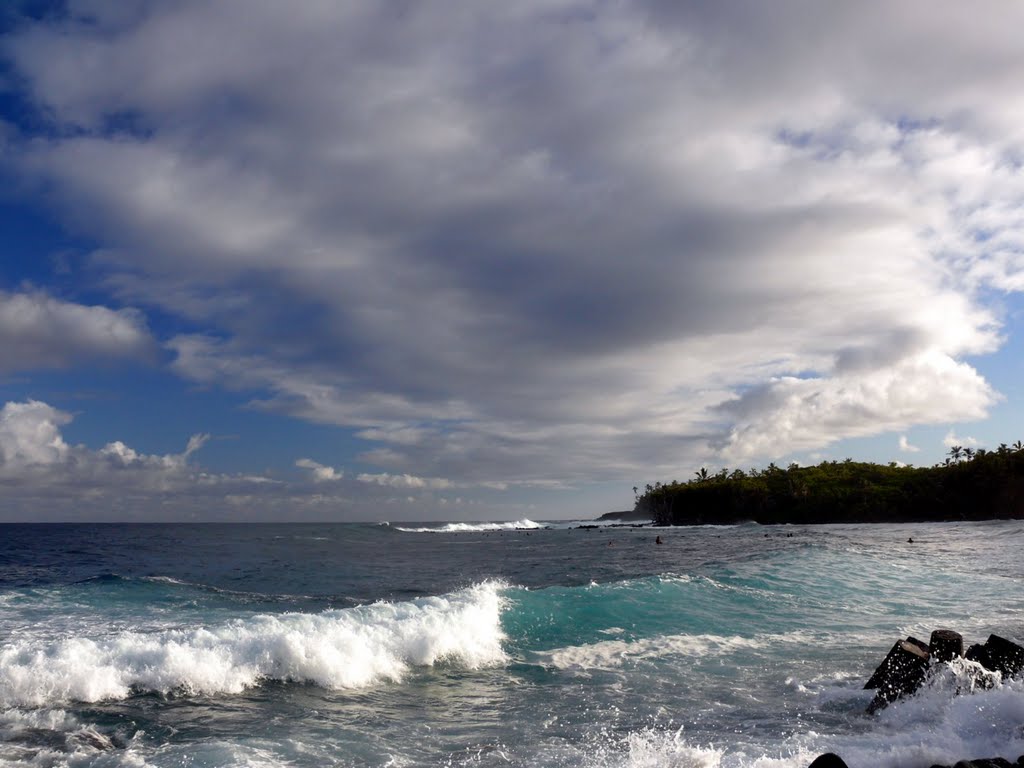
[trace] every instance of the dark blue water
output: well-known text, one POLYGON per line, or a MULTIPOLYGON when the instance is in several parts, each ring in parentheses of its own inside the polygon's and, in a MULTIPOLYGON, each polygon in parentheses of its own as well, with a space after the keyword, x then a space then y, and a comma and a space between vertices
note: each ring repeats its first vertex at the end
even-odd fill
POLYGON ((976 642, 993 632, 1019 639, 1024 635, 1020 522, 965 525, 690 528, 653 531, 649 529, 498 529, 378 525, 128 525, 0 526, 0 765, 103 766, 527 765, 532 766, 798 766, 825 750, 840 751, 852 766, 924 766, 969 756, 1024 753, 1024 688, 1011 680, 970 696, 951 696, 963 670, 937 677, 920 696, 868 717, 863 682, 896 638, 950 626, 976 642))

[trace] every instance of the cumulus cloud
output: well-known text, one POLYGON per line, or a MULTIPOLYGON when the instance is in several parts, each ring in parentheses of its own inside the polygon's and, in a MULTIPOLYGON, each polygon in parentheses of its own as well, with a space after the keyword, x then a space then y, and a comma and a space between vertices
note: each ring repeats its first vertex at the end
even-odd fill
POLYGON ((992 3, 980 10, 957 3, 829 3, 810 15, 803 4, 595 3, 569 0, 556 4, 416 3, 401 10, 378 4, 181 3, 144 5, 131 14, 105 4, 76 4, 67 17, 23 26, 3 45, 34 101, 59 129, 39 140, 9 139, 6 163, 26 180, 45 185, 71 221, 104 241, 93 263, 116 298, 190 319, 201 328, 168 340, 176 372, 189 381, 246 393, 252 405, 355 430, 383 472, 364 486, 429 481, 557 484, 673 471, 689 462, 764 458, 811 450, 842 438, 983 417, 999 396, 967 359, 1000 346, 1000 316, 984 307, 981 291, 1023 291, 1024 95, 1017 82, 1024 60, 1016 31, 1024 25, 1024 6, 992 3))
POLYGON ((944 437, 942 443, 947 448, 952 448, 956 446, 973 448, 978 446, 979 442, 976 438, 969 436, 957 436, 954 430, 950 429, 944 437))
POLYGON ((58 494, 99 493, 135 490, 154 492, 180 490, 197 481, 200 473, 189 465, 189 458, 208 439, 208 435, 194 435, 180 454, 153 455, 140 453, 120 441, 110 442, 98 450, 91 450, 85 446, 68 444, 60 429, 71 422, 73 416, 44 402, 30 400, 25 402, 7 402, 0 411, 0 486, 18 486, 30 483, 43 492, 51 491, 58 494))
POLYGON ((833 435, 862 436, 900 428, 905 425, 940 421, 945 414, 961 420, 981 419, 987 406, 995 402, 995 393, 976 371, 965 363, 958 363, 947 356, 929 354, 903 361, 897 365, 853 375, 837 375, 826 378, 804 378, 784 377, 756 389, 722 407, 737 425, 729 435, 722 452, 731 458, 743 459, 772 453, 771 441, 778 440, 798 450, 810 449, 827 442, 833 435))
POLYGON ((0 372, 45 368, 61 368, 77 362, 99 359, 143 359, 152 355, 156 347, 141 313, 130 309, 114 310, 101 306, 89 306, 59 300, 42 292, 12 293, 0 291, 0 372))
POLYGON ((6 474, 34 467, 44 467, 58 465, 66 461, 70 448, 62 438, 60 427, 70 422, 71 416, 39 401, 29 401, 24 403, 7 402, 0 411, 0 469, 6 474))
POLYGON ((915 453, 920 451, 920 448, 910 443, 906 435, 900 435, 898 442, 899 451, 907 453, 915 453))
POLYGON ((307 458, 301 458, 295 461, 295 466, 303 469, 308 470, 314 482, 328 482, 340 480, 344 477, 344 472, 330 466, 324 465, 307 458))

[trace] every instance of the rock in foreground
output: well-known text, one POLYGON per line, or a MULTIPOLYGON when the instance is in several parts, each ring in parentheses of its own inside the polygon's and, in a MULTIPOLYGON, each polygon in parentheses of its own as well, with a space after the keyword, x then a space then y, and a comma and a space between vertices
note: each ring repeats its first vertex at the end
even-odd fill
POLYGON ((961 658, 978 663, 986 670, 1006 678, 1019 676, 1024 670, 1024 647, 992 633, 984 645, 973 645, 964 653, 962 636, 957 632, 947 629, 937 629, 932 634, 928 645, 913 637, 897 642, 867 682, 864 688, 879 690, 866 711, 873 713, 902 696, 913 694, 927 678, 930 672, 940 664, 961 658))

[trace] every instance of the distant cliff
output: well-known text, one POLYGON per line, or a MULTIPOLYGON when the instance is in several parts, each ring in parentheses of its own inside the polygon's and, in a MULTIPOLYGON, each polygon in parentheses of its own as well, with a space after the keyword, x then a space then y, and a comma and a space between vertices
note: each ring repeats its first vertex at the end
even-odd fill
POLYGON ((953 448, 944 464, 921 468, 836 460, 809 467, 792 465, 784 469, 771 464, 765 470, 723 470, 713 475, 702 469, 691 481, 649 485, 636 498, 635 512, 651 518, 660 525, 728 524, 750 521, 766 524, 803 523, 914 522, 1024 518, 1024 446, 1019 441, 1012 446, 1003 445, 993 451, 953 448))

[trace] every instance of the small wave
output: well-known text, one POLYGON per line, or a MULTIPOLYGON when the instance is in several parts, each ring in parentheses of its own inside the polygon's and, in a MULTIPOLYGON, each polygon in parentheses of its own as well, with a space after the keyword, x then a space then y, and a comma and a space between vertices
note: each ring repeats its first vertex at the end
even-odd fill
MULTIPOLYGON (((295 593, 281 593, 259 592, 224 588, 206 584, 183 581, 168 577, 155 576, 151 577, 139 577, 139 581, 176 587, 201 593, 206 593, 230 600, 236 603, 293 605, 306 601, 321 601, 325 598, 309 594, 295 593)), ((342 597, 332 599, 332 603, 345 602, 352 604, 357 602, 355 598, 342 597)))
POLYGON ((138 577, 140 581, 147 581, 157 583, 168 584, 182 586, 195 586, 187 582, 172 577, 166 576, 155 575, 153 576, 146 576, 138 577))
POLYGON ((541 529, 545 526, 528 519, 523 519, 518 521, 506 522, 482 523, 470 523, 452 522, 436 526, 411 528, 395 526, 395 530, 411 533, 441 533, 464 532, 482 532, 541 529))
POLYGON ((238 693, 265 680, 312 682, 328 688, 360 688, 382 681, 400 681, 412 667, 428 667, 443 661, 474 669, 505 662, 500 617, 505 603, 503 582, 490 581, 447 595, 399 603, 381 603, 314 614, 291 613, 253 616, 214 627, 153 633, 125 632, 105 638, 71 637, 49 645, 24 640, 0 647, 0 706, 40 706, 59 702, 122 699, 138 691, 197 694, 238 693))
POLYGON ((111 586, 165 588, 187 592, 206 593, 240 600, 245 602, 278 603, 293 603, 300 601, 318 599, 312 595, 293 593, 268 593, 224 588, 198 582, 191 582, 164 575, 126 576, 112 573, 108 573, 74 582, 77 585, 87 587, 106 587, 111 586))
POLYGON ((86 578, 72 583, 83 586, 110 585, 155 584, 204 589, 209 589, 205 585, 195 584, 172 577, 160 575, 134 576, 125 576, 115 573, 104 573, 96 576, 86 578))
POLYGON ((725 751, 710 746, 706 747, 694 746, 688 743, 682 734, 682 728, 674 732, 652 729, 644 729, 630 732, 620 739, 613 739, 607 744, 602 744, 581 762, 587 768, 654 768, 658 766, 671 766, 675 768, 721 768, 725 751))
POLYGON ((114 584, 129 581, 129 579, 118 574, 109 572, 79 580, 73 583, 81 585, 104 584, 114 584))
POLYGON ((127 746, 134 735, 130 728, 101 728, 95 725, 81 722, 77 718, 61 709, 34 710, 7 709, 0 712, 0 765, 43 765, 48 766, 78 764, 77 760, 90 761, 97 753, 127 746))
POLYGON ((796 641, 796 637, 765 636, 749 637, 702 634, 682 634, 630 640, 609 640, 578 646, 572 646, 535 654, 534 659, 542 665, 560 669, 606 670, 619 667, 630 662, 647 661, 668 656, 702 657, 714 654, 725 654, 743 650, 756 650, 787 641, 796 641))

